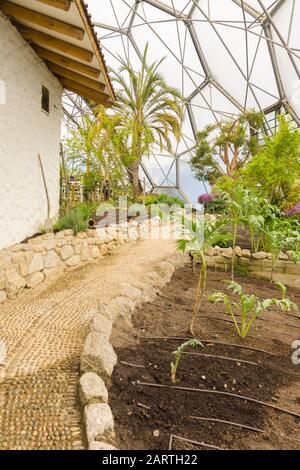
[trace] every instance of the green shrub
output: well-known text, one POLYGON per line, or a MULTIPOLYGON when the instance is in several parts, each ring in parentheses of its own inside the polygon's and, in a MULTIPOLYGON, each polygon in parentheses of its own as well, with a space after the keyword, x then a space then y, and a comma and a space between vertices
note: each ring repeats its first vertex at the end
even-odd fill
POLYGON ((151 194, 146 196, 145 199, 145 205, 148 206, 161 204, 165 204, 169 206, 176 205, 181 206, 179 207, 184 207, 184 201, 183 201, 177 197, 173 197, 163 193, 161 194, 151 194))
POLYGON ((55 232, 68 229, 72 229, 76 235, 76 233, 84 231, 88 229, 88 221, 95 213, 96 209, 96 205, 92 204, 80 203, 76 207, 72 209, 68 209, 62 217, 55 223, 53 228, 55 232))

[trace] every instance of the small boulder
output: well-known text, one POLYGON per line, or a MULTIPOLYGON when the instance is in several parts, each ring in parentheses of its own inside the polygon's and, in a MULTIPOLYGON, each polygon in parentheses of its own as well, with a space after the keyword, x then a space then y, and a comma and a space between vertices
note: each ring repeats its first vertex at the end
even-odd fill
POLYGON ((0 304, 4 302, 7 298, 7 295, 5 290, 1 290, 0 293, 0 304))
POLYGON ((26 283, 26 287, 30 288, 34 288, 44 281, 44 273, 40 272, 36 272, 28 276, 27 279, 26 283))
POLYGON ((17 297, 23 290, 25 288, 26 282, 24 278, 22 277, 15 271, 14 273, 10 272, 9 277, 7 280, 6 285, 6 292, 7 296, 9 299, 13 299, 17 297))
POLYGON ((86 339, 81 357, 81 368, 83 372, 93 371, 102 376, 106 377, 110 377, 117 362, 117 357, 113 348, 106 338, 99 333, 91 332, 86 339))
POLYGON ((111 334, 112 328, 112 321, 105 316, 98 312, 94 315, 94 316, 90 327, 92 332, 100 333, 103 336, 108 340, 111 334))
POLYGON ((94 258, 99 258, 101 256, 101 252, 98 247, 99 246, 93 245, 91 246, 90 247, 90 255, 94 258))
POLYGON ((252 255, 253 260, 254 259, 260 260, 263 259, 267 259, 268 257, 268 253, 267 253, 263 251, 260 252, 254 253, 252 255))
POLYGON ((133 302, 137 302, 141 300, 142 295, 140 290, 126 283, 123 283, 121 286, 121 295, 127 297, 133 301, 133 302))
POLYGON ((110 407, 105 403, 99 403, 95 404, 90 404, 84 407, 84 419, 86 426, 86 431, 87 439, 89 443, 97 440, 113 439, 115 436, 114 429, 114 425, 112 413, 110 407))
POLYGON ((42 271, 44 267, 44 263, 43 256, 40 254, 35 254, 32 259, 28 269, 28 273, 29 275, 35 272, 42 271))
MULTIPOLYGON (((60 265, 61 263, 61 261, 59 257, 55 251, 53 250, 47 253, 45 260, 45 265, 44 263, 45 268, 54 268, 60 265)), ((49 241, 51 241, 50 239, 49 241)))
POLYGON ((101 441, 93 441, 89 443, 89 450, 100 451, 113 451, 118 450, 118 449, 111 445, 105 442, 101 441))
POLYGON ((75 255, 71 257, 72 258, 67 259, 66 263, 68 267, 73 267, 77 266, 81 263, 81 259, 80 255, 75 255))
POLYGON ((215 254, 215 248, 211 246, 206 250, 206 255, 209 256, 214 256, 215 254))
POLYGON ((115 298, 108 303, 99 303, 99 312, 107 318, 113 322, 118 318, 121 317, 131 318, 133 312, 135 307, 135 303, 128 297, 118 296, 120 297, 115 298))
POLYGON ((242 257, 245 258, 250 259, 251 257, 251 251, 247 249, 243 249, 242 252, 242 257))
POLYGON ((62 246, 60 255, 61 255, 62 260, 64 261, 70 258, 71 258, 74 253, 74 250, 72 246, 68 245, 63 245, 65 246, 62 246))
POLYGON ((220 250, 220 252, 221 256, 226 258, 231 259, 233 255, 233 250, 230 246, 229 248, 224 248, 220 250))
POLYGON ((103 403, 108 403, 108 392, 104 382, 96 373, 92 372, 88 372, 81 376, 79 383, 79 392, 81 401, 83 405, 87 405, 87 404, 100 402, 103 403))

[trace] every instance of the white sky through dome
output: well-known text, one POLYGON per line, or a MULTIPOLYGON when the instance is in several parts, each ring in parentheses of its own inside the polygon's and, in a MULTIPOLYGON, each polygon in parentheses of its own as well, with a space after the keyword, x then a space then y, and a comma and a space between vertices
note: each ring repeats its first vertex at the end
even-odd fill
POLYGON ((169 84, 178 88, 184 96, 185 116, 183 127, 183 137, 177 146, 174 141, 174 155, 161 154, 158 147, 150 158, 145 158, 143 163, 145 171, 153 185, 179 187, 193 202, 205 189, 205 185, 193 178, 188 162, 195 145, 195 134, 206 125, 228 116, 235 115, 246 109, 267 110, 283 107, 291 110, 296 123, 300 125, 300 37, 299 33, 300 11, 300 0, 100 0, 88 0, 87 4, 98 34, 108 67, 117 69, 119 65, 118 56, 129 57, 134 67, 139 68, 139 56, 145 45, 149 41, 149 60, 153 61, 165 56, 161 69, 169 84))

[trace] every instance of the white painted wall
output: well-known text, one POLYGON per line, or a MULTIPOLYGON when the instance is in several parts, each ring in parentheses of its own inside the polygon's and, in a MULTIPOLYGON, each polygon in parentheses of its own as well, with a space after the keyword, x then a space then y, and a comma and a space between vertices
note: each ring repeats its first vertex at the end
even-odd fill
POLYGON ((47 203, 38 156, 41 155, 51 202, 51 217, 57 216, 59 208, 59 150, 61 126, 61 105, 62 88, 59 82, 50 72, 7 19, 0 14, 0 248, 17 243, 37 232, 44 223, 47 213, 47 203), (43 85, 50 90, 50 111, 49 116, 41 110, 41 94, 43 85))

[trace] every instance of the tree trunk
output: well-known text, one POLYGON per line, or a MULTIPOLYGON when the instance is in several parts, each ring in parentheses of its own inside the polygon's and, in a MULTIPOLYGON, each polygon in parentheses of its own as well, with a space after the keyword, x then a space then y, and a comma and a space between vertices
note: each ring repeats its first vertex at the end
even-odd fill
POLYGON ((139 177, 139 168, 140 164, 138 159, 129 164, 129 168, 130 172, 131 182, 133 189, 133 196, 135 197, 139 196, 142 192, 142 188, 139 177))

